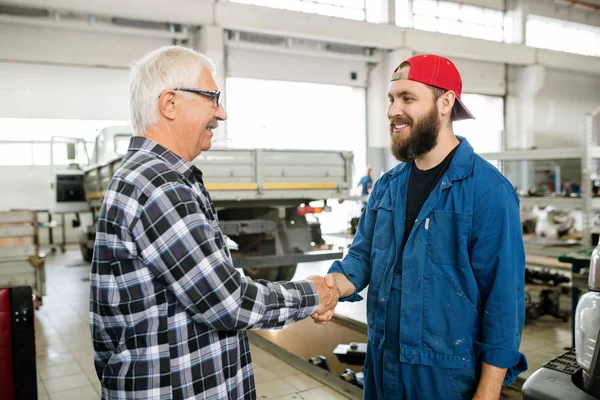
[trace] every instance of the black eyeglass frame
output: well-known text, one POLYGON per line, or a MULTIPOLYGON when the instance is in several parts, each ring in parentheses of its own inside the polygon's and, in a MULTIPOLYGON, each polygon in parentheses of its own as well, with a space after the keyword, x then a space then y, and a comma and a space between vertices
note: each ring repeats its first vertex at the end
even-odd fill
POLYGON ((216 99, 216 105, 220 107, 222 99, 221 92, 222 91, 202 90, 198 89, 180 88, 175 88, 171 90, 183 91, 188 92, 207 97, 214 99, 216 99))

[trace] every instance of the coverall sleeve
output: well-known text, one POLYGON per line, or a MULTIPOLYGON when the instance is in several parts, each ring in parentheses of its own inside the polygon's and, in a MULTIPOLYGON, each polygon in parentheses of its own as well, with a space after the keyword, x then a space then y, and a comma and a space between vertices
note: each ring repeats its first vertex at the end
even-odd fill
POLYGON ((375 185, 363 213, 360 218, 356 233, 347 255, 341 260, 336 260, 327 273, 333 273, 338 272, 344 274, 356 288, 355 293, 349 296, 340 299, 340 301, 347 301, 354 302, 364 299, 358 294, 370 283, 371 269, 370 259, 371 255, 371 248, 374 232, 377 210, 376 206, 380 192, 381 185, 378 181, 375 185))
POLYGON ((519 200, 515 190, 504 182, 491 189, 477 200, 474 206, 471 249, 470 254, 473 271, 480 291, 483 308, 481 327, 481 341, 476 342, 475 349, 479 359, 488 364, 508 369, 504 382, 505 386, 512 383, 518 375, 527 369, 527 360, 519 350, 525 315, 524 294, 525 254, 521 231, 519 200))

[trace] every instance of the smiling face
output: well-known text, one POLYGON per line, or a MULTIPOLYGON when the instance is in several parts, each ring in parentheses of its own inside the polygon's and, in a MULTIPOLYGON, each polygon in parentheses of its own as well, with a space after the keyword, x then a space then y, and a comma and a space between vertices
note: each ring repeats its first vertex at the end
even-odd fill
MULTIPOLYGON (((190 160, 195 158, 203 151, 209 150, 212 144, 213 130, 218 126, 218 122, 227 119, 227 113, 221 105, 218 105, 216 99, 201 95, 194 94, 186 96, 190 99, 183 102, 178 120, 180 121, 178 130, 185 139, 190 151, 190 160)), ((218 88, 209 69, 204 68, 199 77, 196 89, 216 91, 218 88)))
POLYGON ((434 93, 427 85, 406 79, 410 69, 408 65, 400 70, 402 78, 391 82, 388 94, 389 102, 388 113, 391 141, 390 149, 395 158, 403 162, 408 162, 430 151, 436 146, 441 125, 440 114, 434 93))

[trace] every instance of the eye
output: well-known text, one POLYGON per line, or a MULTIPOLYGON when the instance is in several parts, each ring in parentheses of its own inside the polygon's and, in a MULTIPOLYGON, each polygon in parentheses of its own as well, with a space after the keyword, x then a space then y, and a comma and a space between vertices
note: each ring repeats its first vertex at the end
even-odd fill
POLYGON ((410 96, 404 96, 403 98, 404 102, 408 102, 407 103, 414 101, 414 98, 410 96))
POLYGON ((393 97, 389 96, 388 95, 388 100, 389 104, 393 104, 394 102, 394 101, 393 97))

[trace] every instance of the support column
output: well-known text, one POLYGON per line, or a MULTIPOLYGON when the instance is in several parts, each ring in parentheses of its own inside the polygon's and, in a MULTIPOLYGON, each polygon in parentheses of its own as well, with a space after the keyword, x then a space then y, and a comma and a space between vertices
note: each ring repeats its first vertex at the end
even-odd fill
POLYGON ((400 49, 392 51, 381 51, 378 53, 380 61, 370 69, 369 76, 367 94, 367 143, 368 147, 367 158, 368 163, 373 167, 373 176, 376 180, 382 174, 397 164, 397 162, 389 152, 389 142, 390 142, 387 112, 388 103, 387 94, 390 82, 390 78, 393 71, 401 62, 412 55, 411 51, 407 49, 400 49))
MULTIPOLYGON (((214 76, 215 82, 223 94, 225 92, 226 72, 225 47, 224 29, 218 26, 204 25, 200 30, 193 34, 192 41, 192 47, 213 61, 216 68, 216 76, 214 76)), ((213 147, 227 147, 227 142, 226 123, 221 122, 216 130, 214 130, 213 147)), ((224 104, 226 108, 226 96, 224 104)))
POLYGON ((367 22, 375 23, 388 24, 395 25, 395 0, 365 0, 365 4, 366 18, 367 22))
MULTIPOLYGON (((509 80, 507 100, 505 149, 528 149, 535 146, 535 98, 545 83, 545 67, 537 65, 522 67, 509 67, 509 80)), ((534 175, 533 160, 516 163, 514 170, 507 172, 507 176, 519 189, 526 190, 534 188, 534 175)))
POLYGON ((506 12, 511 16, 512 20, 512 27, 509 28, 512 30, 512 43, 522 44, 526 44, 526 30, 527 16, 529 12, 527 4, 524 0, 509 0, 507 3, 507 8, 506 12))

